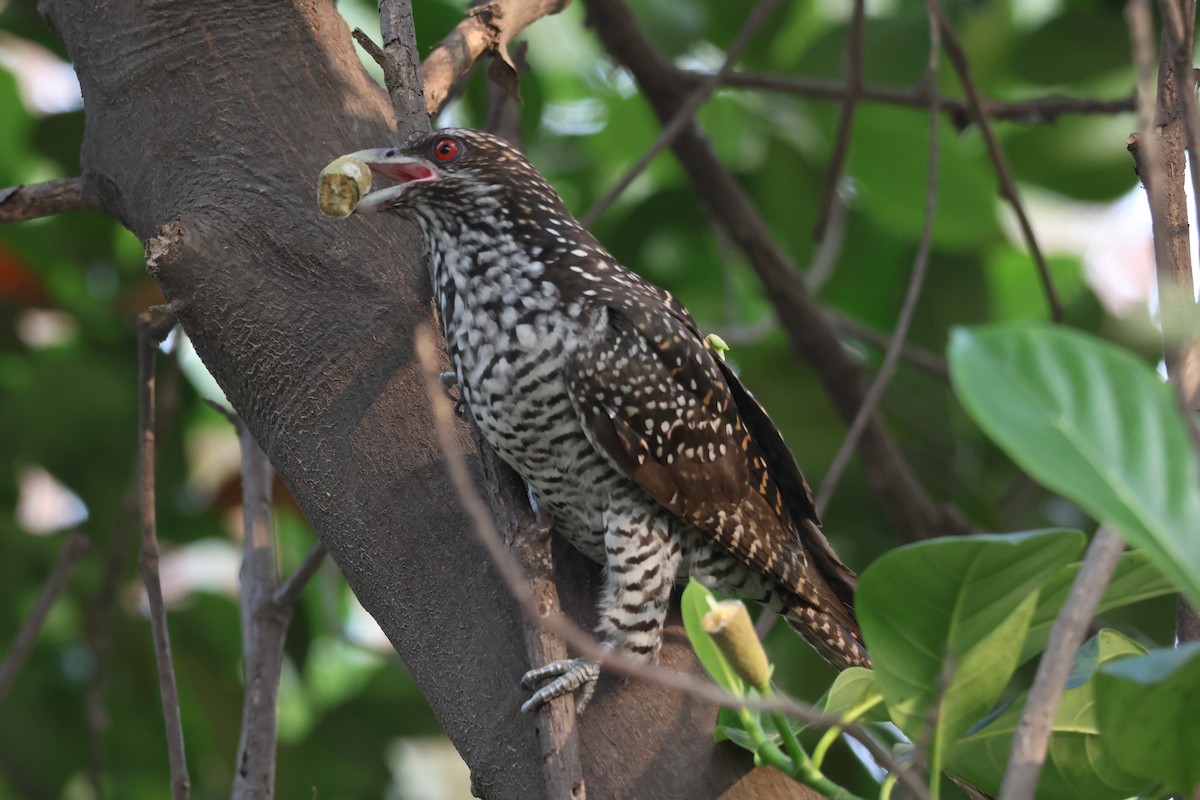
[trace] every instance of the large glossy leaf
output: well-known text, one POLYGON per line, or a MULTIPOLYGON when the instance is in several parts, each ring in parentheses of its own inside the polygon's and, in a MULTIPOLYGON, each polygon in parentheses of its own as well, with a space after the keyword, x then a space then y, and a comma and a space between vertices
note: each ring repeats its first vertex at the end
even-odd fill
POLYGON ((1194 642, 1176 649, 1164 648, 1102 667, 1096 677, 1096 699, 1103 744, 1113 761, 1129 772, 1164 783, 1187 793, 1200 782, 1200 716, 1197 712, 1197 700, 1200 696, 1200 642, 1194 642))
POLYGON ((1043 581, 1071 561, 1083 547, 1084 537, 1080 532, 1057 530, 1006 535, 984 535, 933 540, 893 550, 874 562, 861 577, 856 597, 857 610, 868 647, 873 655, 876 679, 895 723, 914 740, 928 738, 932 761, 941 746, 957 737, 993 707, 1015 669, 1043 581), (935 703, 939 703, 933 735, 923 732, 935 703))
MULTIPOLYGON (((1145 652, 1143 648, 1119 633, 1105 629, 1082 647, 1053 723, 1053 733, 1038 787, 1038 800, 1117 800, 1135 795, 1147 788, 1147 780, 1124 772, 1109 759, 1101 743, 1095 708, 1093 675, 1100 664, 1145 652)), ((998 792, 1008 760, 1013 735, 1027 698, 1027 691, 988 723, 954 743, 947 754, 946 768, 979 788, 992 793, 998 792)))
POLYGON ((958 396, 976 421, 1017 463, 1046 486, 1065 495, 1100 520, 1115 525, 1132 546, 1142 549, 1156 566, 1195 602, 1200 604, 1200 493, 1192 444, 1168 391, 1151 368, 1117 348, 1076 332, 1039 325, 1020 324, 954 331, 949 349, 953 383, 958 396))
MULTIPOLYGON (((1096 614, 1112 609, 1175 592, 1172 582, 1166 579, 1142 551, 1126 551, 1122 556, 1097 608, 1096 614)), ((1078 562, 1069 565, 1047 579, 1042 588, 1021 656, 1022 663, 1040 652, 1045 646, 1053 623, 1066 598, 1082 563, 1078 562)))

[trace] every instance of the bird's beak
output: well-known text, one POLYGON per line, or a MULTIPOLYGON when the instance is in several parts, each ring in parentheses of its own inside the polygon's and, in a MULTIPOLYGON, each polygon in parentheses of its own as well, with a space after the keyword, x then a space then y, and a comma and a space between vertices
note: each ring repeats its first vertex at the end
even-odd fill
POLYGON ((374 175, 389 181, 392 185, 377 189, 363 196, 355 208, 359 212, 369 212, 387 208, 395 204, 408 187, 416 183, 436 180, 441 177, 441 172, 423 160, 403 155, 394 147, 358 151, 350 156, 366 164, 374 175))

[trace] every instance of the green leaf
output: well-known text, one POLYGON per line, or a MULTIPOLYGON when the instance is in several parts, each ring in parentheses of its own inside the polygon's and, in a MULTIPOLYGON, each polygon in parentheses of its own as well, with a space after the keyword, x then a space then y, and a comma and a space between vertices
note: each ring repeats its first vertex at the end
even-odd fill
POLYGON ((732 669, 713 641, 711 637, 702 627, 701 620, 710 609, 710 603, 715 601, 713 593, 694 579, 690 579, 681 599, 681 609, 686 632, 693 647, 704 668, 716 683, 734 695, 741 696, 746 695, 746 686, 732 669))
MULTIPOLYGON (((1097 614, 1116 608, 1175 592, 1174 586, 1149 560, 1144 551, 1126 551, 1122 556, 1097 609, 1097 614)), ((1046 581, 1042 588, 1021 655, 1022 663, 1044 649, 1053 623, 1065 600, 1082 562, 1076 562, 1065 567, 1046 581)))
POLYGON ((889 718, 873 670, 856 667, 852 667, 841 672, 817 706, 829 715, 844 715, 856 712, 855 720, 866 722, 886 722, 889 718))
POLYGON ((1187 793, 1200 782, 1200 716, 1197 712, 1197 701, 1200 697, 1200 642, 1192 642, 1176 649, 1164 648, 1102 667, 1096 677, 1096 700, 1102 743, 1114 762, 1131 773, 1162 782, 1187 793))
POLYGON ((1085 542, 1081 532, 1058 530, 1006 535, 982 535, 931 540, 893 550, 876 561, 863 574, 856 595, 856 604, 866 643, 873 656, 876 679, 894 721, 912 740, 929 739, 931 764, 935 764, 942 749, 993 707, 1016 667, 1042 582, 1076 556, 1085 542), (923 731, 938 700, 935 731, 923 731))
MULTIPOLYGON (((853 145, 847 171, 855 183, 854 208, 870 218, 882 228, 903 241, 918 242, 924 226, 924 203, 929 142, 928 115, 878 105, 861 107, 856 114, 853 145)), ((948 120, 942 120, 939 139, 940 157, 938 172, 939 194, 932 234, 934 246, 939 250, 978 250, 981 244, 997 238, 999 231, 996 214, 994 177, 977 156, 977 146, 958 134, 948 120)))
MULTIPOLYGON (((1145 652, 1143 648, 1116 631, 1104 629, 1082 647, 1053 723, 1052 735, 1036 796, 1041 800, 1117 800, 1135 795, 1149 788, 1146 780, 1122 771, 1107 757, 1100 740, 1100 729, 1096 719, 1093 675, 1101 664, 1145 652)), ((947 754, 946 768, 984 791, 998 794, 1011 749, 1012 738, 1027 698, 1027 691, 987 724, 969 733, 953 745, 947 754)))
POLYGON ((1018 464, 1043 484, 1074 501, 1095 517, 1116 527, 1132 546, 1144 550, 1152 562, 1195 603, 1200 605, 1200 501, 1196 462, 1189 437, 1168 390, 1150 367, 1123 351, 1079 333, 1043 325, 1020 324, 954 330, 948 352, 955 391, 974 419, 1018 464))

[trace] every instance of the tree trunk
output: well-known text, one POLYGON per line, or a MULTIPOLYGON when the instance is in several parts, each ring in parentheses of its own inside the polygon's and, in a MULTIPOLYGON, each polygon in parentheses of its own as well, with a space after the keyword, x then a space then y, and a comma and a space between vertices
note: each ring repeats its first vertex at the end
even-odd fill
MULTIPOLYGON (((473 536, 443 470, 412 345, 415 327, 430 320, 430 288, 418 232, 389 217, 328 220, 315 210, 316 174, 325 163, 343 153, 396 141, 388 97, 368 78, 353 50, 348 30, 330 2, 115 0, 100 6, 83 0, 43 0, 41 10, 66 46, 81 81, 87 121, 82 154, 84 197, 117 218, 147 243, 148 265, 207 366, 293 493, 361 602, 383 628, 471 769, 477 794, 487 798, 544 798, 536 719, 520 715, 519 677, 527 668, 520 615, 473 536)), ((609 678, 581 723, 583 769, 591 798, 812 797, 772 772, 752 771, 748 754, 710 740, 716 710, 647 685, 623 685, 609 678)), ((596 570, 573 555, 559 589, 569 613, 591 608, 596 570)), ((663 663, 673 669, 697 669, 680 626, 667 631, 663 663)))

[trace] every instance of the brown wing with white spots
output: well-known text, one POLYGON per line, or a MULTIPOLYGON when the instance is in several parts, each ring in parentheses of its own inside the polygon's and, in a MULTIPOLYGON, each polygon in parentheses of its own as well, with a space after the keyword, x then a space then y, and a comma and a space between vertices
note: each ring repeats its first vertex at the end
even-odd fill
MULTIPOLYGON (((843 589, 853 575, 844 567, 827 577, 821 574, 831 552, 809 517, 797 520, 807 531, 806 538, 819 537, 824 550, 811 561, 792 516, 792 505, 803 510, 807 490, 792 459, 791 485, 804 488, 801 500, 786 500, 772 472, 771 461, 739 411, 739 400, 750 403, 755 424, 770 424, 764 412, 734 378, 731 386, 724 366, 690 324, 662 306, 662 297, 637 297, 601 306, 590 337, 575 354, 567 373, 570 398, 594 443, 605 451, 615 465, 643 487, 683 523, 710 536, 720 547, 781 585, 804 602, 833 616, 851 631, 858 632, 847 597, 831 588, 830 581, 843 589)), ((783 446, 772 424, 768 447, 783 446)))

